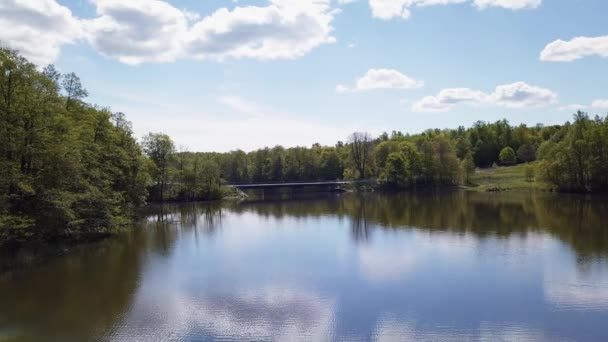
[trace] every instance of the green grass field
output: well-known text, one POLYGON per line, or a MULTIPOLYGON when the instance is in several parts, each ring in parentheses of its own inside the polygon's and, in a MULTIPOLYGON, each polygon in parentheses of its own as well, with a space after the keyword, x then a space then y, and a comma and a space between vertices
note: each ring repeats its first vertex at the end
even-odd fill
MULTIPOLYGON (((482 169, 477 169, 472 179, 473 184, 464 186, 466 189, 480 191, 548 191, 551 189, 549 185, 535 180, 533 181, 527 181, 525 174, 525 164, 521 164, 515 166, 490 168, 482 169)), ((535 166, 535 162, 529 165, 535 166)))

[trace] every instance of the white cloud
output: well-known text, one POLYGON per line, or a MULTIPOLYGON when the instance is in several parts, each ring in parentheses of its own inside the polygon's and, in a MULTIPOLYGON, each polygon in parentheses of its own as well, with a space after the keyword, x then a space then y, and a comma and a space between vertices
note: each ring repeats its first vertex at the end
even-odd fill
POLYGON ((599 109, 608 109, 608 99, 597 99, 592 102, 591 107, 599 109))
POLYGON ((563 111, 573 111, 589 109, 589 108, 594 109, 600 109, 598 110, 608 109, 608 99, 595 99, 590 105, 576 104, 571 104, 559 107, 558 110, 563 111))
POLYGON ((288 59, 303 56, 318 46, 334 42, 332 22, 340 10, 331 8, 331 0, 269 0, 268 6, 245 6, 232 9, 222 8, 205 17, 185 9, 179 9, 162 0, 90 0, 95 5, 97 17, 91 19, 81 20, 72 16, 71 11, 54 0, 0 0, 0 41, 12 48, 20 50, 22 54, 37 64, 49 63, 56 59, 62 45, 83 38, 101 54, 127 64, 155 63, 172 62, 179 58, 192 58, 221 60, 225 58, 288 59))
POLYGON ((180 10, 163 1, 155 0, 132 0, 128 1, 116 0, 93 0, 96 6, 98 17, 84 22, 88 41, 97 51, 106 56, 115 58, 126 64, 138 64, 146 62, 167 62, 174 61, 181 53, 182 45, 188 30, 188 20, 186 14, 180 10))
POLYGON ((79 19, 74 17, 69 9, 52 0, 1 0, 0 5, 0 43, 17 50, 32 62, 41 65, 52 63, 58 56, 62 45, 74 42, 81 34, 79 19))
POLYGON ((583 110, 587 108, 588 107, 587 105, 577 104, 568 104, 570 105, 560 106, 558 109, 558 110, 563 111, 572 111, 583 110))
POLYGON ((487 95, 482 92, 473 90, 468 88, 448 88, 440 91, 437 96, 427 96, 412 105, 412 110, 418 112, 428 111, 429 112, 440 112, 449 110, 456 104, 465 102, 476 103, 481 103, 486 101, 487 95))
POLYGON ((412 106, 412 110, 416 112, 442 112, 450 110, 456 105, 461 103, 476 104, 489 104, 512 108, 538 107, 550 104, 556 102, 557 98, 557 94, 547 89, 529 85, 523 82, 518 82, 510 84, 497 86, 494 92, 487 94, 481 91, 475 90, 468 88, 450 88, 442 90, 435 96, 427 96, 416 102, 412 106))
POLYGON ((405 19, 410 16, 410 12, 408 8, 410 1, 402 0, 393 1, 389 0, 369 0, 369 5, 372 11, 372 16, 375 18, 386 20, 396 17, 400 17, 405 19))
POLYGON ((480 9, 484 9, 490 7, 499 7, 507 9, 515 10, 526 9, 532 9, 536 8, 540 6, 543 0, 474 0, 474 5, 480 9))
POLYGON ((529 85, 523 82, 518 82, 511 84, 497 86, 493 94, 491 94, 491 101, 498 105, 514 108, 533 107, 543 106, 555 102, 557 98, 557 94, 548 89, 538 87, 529 85))
POLYGON ((357 79, 353 87, 349 87, 341 84, 336 87, 336 91, 339 93, 352 92, 366 91, 380 89, 413 89, 422 87, 424 83, 422 81, 416 80, 393 69, 370 69, 361 77, 357 79))
POLYGON ((577 37, 567 41, 559 39, 550 43, 544 48, 540 54, 540 60, 544 61, 563 62, 568 62, 590 56, 596 55, 601 57, 608 58, 608 36, 602 36, 598 37, 577 37))
POLYGON ((333 30, 331 24, 336 13, 331 8, 329 0, 271 0, 270 6, 260 7, 253 6, 237 7, 232 10, 224 8, 218 10, 193 26, 186 45, 186 54, 198 58, 222 59, 227 57, 242 58, 274 59, 281 58, 293 58, 301 56, 321 45, 335 42, 335 38, 331 34, 333 30))
MULTIPOLYGON (((469 0, 369 0, 369 5, 372 11, 372 16, 379 19, 386 20, 399 17, 405 19, 409 18, 410 14, 410 8, 415 7, 422 7, 436 5, 461 4, 469 1, 469 0)), ((485 9, 489 7, 499 7, 513 10, 526 9, 532 9, 540 6, 543 0, 473 0, 473 5, 480 9, 485 9)))
MULTIPOLYGON (((349 4, 352 0, 270 0, 267 6, 237 6, 231 9, 224 7, 205 17, 185 9, 178 9, 165 0, 89 0, 96 6, 97 18, 82 20, 74 17, 69 9, 52 0, 1 0, 0 5, 0 41, 19 50, 37 64, 51 63, 57 56, 62 45, 73 42, 82 37, 101 54, 128 64, 172 62, 179 58, 190 58, 220 60, 227 58, 291 59, 303 56, 319 46, 335 42, 332 23, 340 10, 331 6, 349 4)), ((464 3, 472 0, 368 0, 375 18, 409 17, 411 7, 464 3)), ((474 0, 475 6, 482 8, 496 6, 514 9, 532 8, 540 4, 540 0, 474 0)))

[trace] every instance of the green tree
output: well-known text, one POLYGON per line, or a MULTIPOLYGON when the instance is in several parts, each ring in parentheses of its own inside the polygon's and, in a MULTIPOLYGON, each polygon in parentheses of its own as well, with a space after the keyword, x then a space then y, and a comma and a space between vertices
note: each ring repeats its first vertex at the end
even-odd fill
POLYGON ((512 148, 507 146, 501 150, 499 156, 499 160, 502 165, 513 165, 517 162, 517 158, 515 152, 512 148))
POLYGON ((158 198, 161 202, 165 200, 165 192, 170 181, 171 169, 171 161, 175 153, 175 147, 173 142, 168 135, 161 133, 150 133, 143 138, 142 144, 145 154, 151 159, 155 166, 155 168, 152 173, 153 177, 155 180, 158 193, 158 198))
POLYGON ((521 161, 526 163, 529 162, 536 160, 536 148, 534 145, 530 144, 523 144, 518 148, 517 153, 517 158, 521 161))
POLYGON ((389 155, 394 152, 399 151, 399 142, 395 140, 384 140, 377 144, 374 148, 373 152, 373 156, 376 166, 377 170, 384 170, 387 160, 389 155))
POLYGON ((335 148, 325 148, 322 152, 320 158, 320 169, 321 175, 323 180, 336 180, 342 177, 344 170, 342 163, 338 154, 335 148))
POLYGON ((465 156, 465 157, 461 162, 461 167, 463 175, 463 182, 466 184, 471 184, 472 182, 472 178, 475 173, 475 166, 473 157, 471 153, 470 153, 465 156))
POLYGON ((608 119, 597 117, 592 121, 587 114, 579 111, 575 116, 572 124, 567 123, 548 140, 541 145, 538 153, 540 162, 538 169, 540 178, 552 184, 560 191, 578 192, 597 191, 608 191, 608 119))
POLYGON ((88 96, 88 92, 82 85, 80 79, 76 74, 72 72, 64 75, 62 83, 63 89, 66 95, 66 109, 70 109, 70 108, 74 102, 79 101, 88 96))
POLYGON ((350 151, 350 155, 352 163, 354 167, 357 172, 360 179, 366 179, 370 165, 371 156, 373 148, 373 139, 369 133, 361 132, 355 132, 349 137, 350 151))
POLYGON ((381 177, 381 182, 385 183, 385 184, 395 188, 401 188, 407 185, 409 182, 408 180, 410 176, 408 169, 407 163, 405 159, 401 153, 397 152, 391 152, 388 157, 383 171, 381 177))
MULTIPOLYGON (((113 114, 108 110, 95 107, 79 101, 79 106, 69 105, 66 111, 66 98, 59 92, 60 75, 52 65, 41 70, 11 49, 0 49, 0 241, 8 237, 41 237, 109 231, 130 222, 138 208, 145 203, 148 179, 146 161, 140 147, 134 139, 124 116, 118 121, 112 121, 113 114)), ((77 79, 77 75, 70 75, 73 80, 77 79)))
POLYGON ((459 169, 460 164, 453 147, 449 140, 444 136, 439 136, 433 139, 433 149, 437 159, 436 163, 438 170, 437 178, 440 185, 452 185, 458 183, 459 169))

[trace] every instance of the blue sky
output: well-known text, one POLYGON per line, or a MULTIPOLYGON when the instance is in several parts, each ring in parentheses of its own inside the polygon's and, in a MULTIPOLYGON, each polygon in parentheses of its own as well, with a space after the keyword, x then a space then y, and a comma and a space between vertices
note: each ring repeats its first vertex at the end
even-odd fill
POLYGON ((15 48, 38 64, 55 63, 61 71, 78 73, 90 94, 89 101, 126 113, 138 137, 150 131, 170 134, 177 144, 195 151, 225 151, 238 148, 246 150, 278 144, 287 146, 336 143, 355 130, 376 133, 395 130, 416 133, 428 128, 467 126, 478 120, 491 121, 506 118, 512 123, 563 123, 579 108, 596 115, 608 113, 608 1, 599 0, 219 0, 0 0, 0 42, 15 48))

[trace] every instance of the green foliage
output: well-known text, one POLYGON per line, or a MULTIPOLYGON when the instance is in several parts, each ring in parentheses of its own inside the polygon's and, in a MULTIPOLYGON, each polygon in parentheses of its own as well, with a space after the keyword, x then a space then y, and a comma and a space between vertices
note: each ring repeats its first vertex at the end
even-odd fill
POLYGON ((532 144, 523 144, 525 145, 521 145, 517 151, 517 159, 522 162, 526 163, 531 162, 536 160, 536 146, 532 144))
POLYGON ((377 145, 374 151, 374 156, 379 175, 380 181, 387 186, 399 188, 417 186, 436 186, 457 184, 460 171, 460 164, 451 141, 442 134, 437 135, 433 133, 409 141, 401 136, 397 139, 382 142, 377 145), (395 172, 401 172, 400 177, 395 172))
POLYGON ((397 188, 401 188, 406 186, 409 182, 410 175, 409 172, 410 171, 407 162, 402 153, 398 152, 391 152, 388 156, 382 173, 380 179, 381 182, 389 186, 397 188))
MULTIPOLYGON (((88 92, 82 85, 80 79, 74 72, 63 75, 62 85, 65 93, 66 109, 70 109, 70 106, 88 96, 88 92)), ((57 82, 58 78, 55 77, 60 74, 50 66, 44 71, 52 81, 57 82)))
POLYGON ((371 157, 373 149, 373 140, 370 134, 365 132, 355 132, 350 136, 348 140, 350 148, 350 158, 349 160, 351 165, 357 172, 360 179, 365 179, 371 172, 370 168, 372 167, 371 157))
POLYGON ((511 147, 507 146, 501 150, 499 156, 499 160, 502 165, 513 165, 517 162, 517 158, 515 152, 511 147))
POLYGON ((465 157, 461 162, 461 166, 464 184, 471 184, 472 182, 472 177, 474 176, 475 172, 475 166, 473 157, 471 153, 470 153, 465 156, 465 157))
POLYGON ((175 147, 173 142, 168 135, 160 133, 150 133, 143 138, 142 144, 144 152, 150 159, 154 163, 154 167, 151 172, 156 184, 155 188, 153 189, 152 196, 153 199, 163 201, 165 198, 166 189, 170 181, 171 163, 175 153, 175 147))
POLYGON ((550 139, 541 145, 539 149, 539 174, 541 178, 553 185, 560 191, 583 192, 594 191, 608 191, 608 118, 600 118, 590 119, 586 113, 579 112, 575 115, 573 124, 567 124, 550 139))
POLYGON ((531 165, 527 164, 524 169, 525 177, 527 182, 532 182, 534 181, 535 173, 534 167, 531 165))
POLYGON ((122 116, 120 120, 121 125, 114 125, 111 119, 114 115, 107 110, 90 106, 81 101, 87 94, 76 75, 68 74, 62 78, 53 66, 48 66, 41 72, 32 64, 12 50, 0 48, 0 228, 11 229, 32 228, 37 235, 58 235, 108 231, 129 222, 134 213, 145 201, 149 179, 145 160, 140 147, 132 136, 130 126, 122 116))
MULTIPOLYGON (((521 162, 529 162, 535 160, 536 146, 550 137, 556 129, 556 126, 546 127, 539 125, 535 127, 529 127, 523 124, 515 127, 509 125, 505 119, 494 123, 478 122, 464 133, 468 138, 474 157, 475 164, 479 167, 488 167, 500 161, 499 156, 500 152, 506 147, 511 147, 514 151, 518 151, 518 156, 521 162)), ((467 154, 459 151, 458 154, 459 158, 467 154)))

